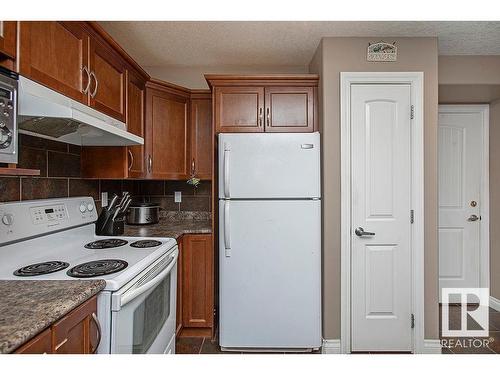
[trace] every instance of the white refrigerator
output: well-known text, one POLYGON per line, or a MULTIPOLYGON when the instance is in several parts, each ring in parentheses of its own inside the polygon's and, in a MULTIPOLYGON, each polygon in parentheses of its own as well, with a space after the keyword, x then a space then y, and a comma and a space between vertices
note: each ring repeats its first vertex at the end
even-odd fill
POLYGON ((268 350, 287 351, 315 349, 321 347, 321 214, 320 173, 320 133, 232 134, 219 134, 218 144, 219 238, 219 275, 220 345, 223 350, 268 350))

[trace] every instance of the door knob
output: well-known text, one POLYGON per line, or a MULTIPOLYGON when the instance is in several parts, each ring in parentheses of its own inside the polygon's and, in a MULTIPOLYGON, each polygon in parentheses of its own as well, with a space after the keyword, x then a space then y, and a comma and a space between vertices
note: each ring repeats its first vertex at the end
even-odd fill
POLYGON ((471 214, 467 220, 471 222, 477 221, 480 220, 480 217, 476 216, 478 215, 473 214, 472 215, 471 214))
POLYGON ((355 233, 358 237, 367 236, 373 236, 376 234, 373 232, 365 232, 363 228, 361 227, 359 227, 355 229, 355 233))

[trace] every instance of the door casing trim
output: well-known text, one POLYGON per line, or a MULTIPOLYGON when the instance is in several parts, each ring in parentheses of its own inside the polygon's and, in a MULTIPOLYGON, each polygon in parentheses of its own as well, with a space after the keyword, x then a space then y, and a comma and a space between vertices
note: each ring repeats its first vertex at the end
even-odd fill
POLYGON ((489 213, 490 209, 489 194, 489 104, 453 104, 448 105, 439 105, 439 109, 438 113, 480 113, 482 116, 482 145, 483 153, 482 157, 481 184, 480 190, 481 198, 481 203, 480 214, 481 218, 480 225, 480 287, 485 288, 490 288, 490 252, 489 213))
POLYGON ((423 72, 340 72, 341 104, 341 353, 351 353, 351 225, 351 160, 350 111, 351 85, 356 84, 410 84, 410 101, 414 108, 414 116, 411 120, 411 163, 412 167, 411 176, 411 204, 414 211, 414 222, 411 226, 412 280, 412 310, 415 317, 415 325, 413 331, 413 353, 424 353, 424 347, 424 134, 423 107, 424 103, 423 92, 423 72))

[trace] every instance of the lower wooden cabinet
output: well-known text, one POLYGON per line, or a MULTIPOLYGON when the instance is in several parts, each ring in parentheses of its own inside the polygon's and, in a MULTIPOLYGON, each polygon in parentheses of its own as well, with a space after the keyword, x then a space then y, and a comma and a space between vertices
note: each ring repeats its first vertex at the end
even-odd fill
POLYGON ((15 354, 42 354, 46 353, 61 354, 91 354, 95 353, 99 344, 101 334, 99 324, 97 320, 97 297, 95 296, 79 306, 44 331, 16 350, 15 354))
POLYGON ((178 302, 180 306, 178 310, 183 318, 179 322, 178 331, 181 336, 202 336, 209 337, 213 336, 214 324, 214 256, 212 234, 194 234, 192 235, 184 235, 179 243, 182 243, 180 253, 180 264, 178 276, 179 277, 178 302))

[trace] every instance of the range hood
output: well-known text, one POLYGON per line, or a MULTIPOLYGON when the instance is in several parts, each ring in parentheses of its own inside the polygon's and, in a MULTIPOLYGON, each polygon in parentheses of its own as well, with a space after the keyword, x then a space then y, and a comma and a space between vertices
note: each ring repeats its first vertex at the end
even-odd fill
POLYGON ((126 124, 80 103, 46 87, 24 77, 20 76, 18 92, 18 128, 21 133, 81 146, 119 146, 140 145, 144 144, 144 139, 126 131, 126 124))

